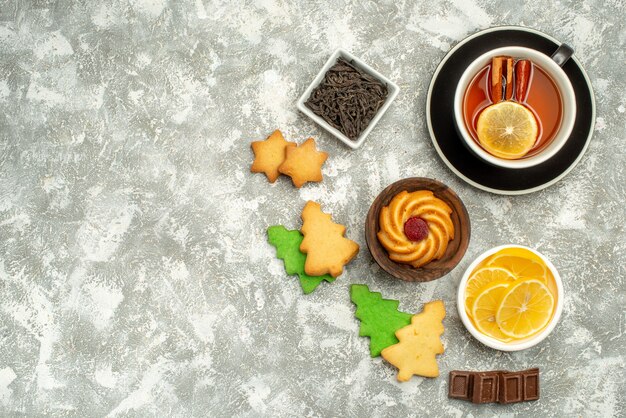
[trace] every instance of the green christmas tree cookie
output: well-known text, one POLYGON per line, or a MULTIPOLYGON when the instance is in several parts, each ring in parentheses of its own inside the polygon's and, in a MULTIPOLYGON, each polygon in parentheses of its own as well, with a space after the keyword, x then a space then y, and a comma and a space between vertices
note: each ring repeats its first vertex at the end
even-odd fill
POLYGON ((306 259, 306 255, 298 250, 303 239, 303 235, 297 230, 288 230, 284 227, 279 225, 269 227, 267 231, 269 243, 276 248, 277 258, 283 260, 286 272, 290 275, 298 274, 303 292, 306 294, 313 292, 322 281, 332 282, 336 279, 329 275, 317 276, 310 276, 305 273, 304 268, 306 259))
POLYGON ((412 315, 397 310, 399 302, 395 300, 383 299, 379 292, 371 292, 367 285, 353 284, 351 287, 351 301, 356 304, 357 308, 355 315, 361 322, 359 336, 370 336, 370 353, 371 357, 375 357, 379 356, 382 350, 387 347, 399 343, 394 333, 399 329, 411 324, 412 315))

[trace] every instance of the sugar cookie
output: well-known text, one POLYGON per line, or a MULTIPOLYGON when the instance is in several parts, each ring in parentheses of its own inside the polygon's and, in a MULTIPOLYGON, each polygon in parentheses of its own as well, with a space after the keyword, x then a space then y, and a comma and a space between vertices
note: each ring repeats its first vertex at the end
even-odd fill
POLYGON ((296 147, 296 143, 286 141, 283 136, 280 130, 276 130, 265 140, 252 142, 251 146, 255 155, 255 159, 251 167, 251 172, 256 173, 264 173, 271 183, 275 182, 279 175, 278 167, 284 162, 286 149, 296 147))
POLYGON ((383 299, 380 292, 371 292, 367 285, 357 284, 351 284, 351 300, 357 307, 355 315, 360 321, 360 325, 359 336, 365 336, 370 337, 370 353, 371 357, 377 357, 383 349, 399 342, 394 334, 397 330, 410 324, 412 315, 404 312, 398 311, 399 302, 397 300, 383 299))
POLYGON ((303 237, 299 230, 288 230, 279 224, 278 226, 270 226, 267 231, 269 243, 276 248, 276 254, 278 258, 283 260, 285 269, 288 275, 298 275, 303 292, 306 294, 313 292, 322 281, 332 282, 336 279, 327 274, 320 276, 310 276, 305 273, 304 268, 306 257, 299 249, 303 237))
POLYGON ((407 381, 414 375, 418 375, 426 377, 437 377, 439 373, 435 355, 444 353, 444 348, 439 338, 444 332, 442 321, 445 316, 445 308, 442 300, 425 303, 423 312, 412 316, 411 324, 398 330, 395 334, 400 342, 382 350, 381 354, 384 359, 399 369, 397 379, 402 382, 407 381))
POLYGON ((307 182, 319 182, 323 180, 321 167, 327 159, 329 155, 325 152, 317 151, 314 139, 309 137, 303 144, 296 147, 290 147, 286 148, 285 161, 277 168, 280 173, 290 176, 294 185, 299 188, 307 182))
POLYGON ((308 200, 302 212, 303 225, 301 231, 304 237, 299 249, 307 255, 305 266, 305 271, 308 275, 317 276, 325 274, 329 274, 335 278, 343 272, 343 267, 355 257, 359 250, 359 245, 353 241, 344 237, 345 226, 332 222, 331 215, 322 212, 319 204, 308 200))

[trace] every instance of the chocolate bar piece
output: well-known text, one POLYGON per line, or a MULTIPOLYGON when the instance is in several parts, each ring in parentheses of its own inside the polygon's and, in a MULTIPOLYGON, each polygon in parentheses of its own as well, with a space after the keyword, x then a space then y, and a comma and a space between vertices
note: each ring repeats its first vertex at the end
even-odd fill
POLYGON ((471 400, 471 396, 473 388, 473 378, 474 376, 471 372, 453 371, 450 372, 449 393, 449 397, 458 399, 467 400, 471 400))
POLYGON ((539 400, 539 369, 536 368, 517 372, 501 371, 472 372, 466 371, 451 371, 449 377, 449 398, 466 400, 476 403, 492 403, 497 402, 503 404, 515 403, 525 401, 539 400))
POLYGON ((539 368, 534 368, 522 372, 523 380, 523 400, 528 401, 534 400, 538 400, 540 395, 539 376, 539 368))
POLYGON ((523 376, 517 373, 503 372, 499 377, 499 395, 498 399, 499 403, 505 404, 519 402, 523 401, 523 376))
POLYGON ((499 371, 491 371, 489 372, 479 372, 474 375, 473 384, 473 390, 472 403, 490 403, 498 401, 499 375, 499 371))

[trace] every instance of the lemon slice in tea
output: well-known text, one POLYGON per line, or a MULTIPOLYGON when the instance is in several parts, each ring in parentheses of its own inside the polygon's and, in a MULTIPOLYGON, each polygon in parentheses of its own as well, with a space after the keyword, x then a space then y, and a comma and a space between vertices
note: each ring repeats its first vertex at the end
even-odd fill
POLYGON ((530 151, 536 142, 539 128, 535 117, 531 111, 523 105, 510 101, 504 101, 490 106, 483 110, 479 116, 477 123, 477 134, 480 144, 491 154, 502 159, 517 159, 522 157, 530 151))

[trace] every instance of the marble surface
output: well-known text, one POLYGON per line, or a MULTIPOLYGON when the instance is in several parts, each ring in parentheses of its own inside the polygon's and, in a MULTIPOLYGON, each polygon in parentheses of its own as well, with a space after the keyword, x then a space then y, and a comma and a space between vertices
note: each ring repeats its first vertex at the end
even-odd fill
POLYGON ((494 2, 483 0, 346 2, 226 1, 189 0, 5 1, 0 4, 0 413, 4 416, 509 416, 622 416, 626 415, 625 378, 625 235, 626 38, 624 1, 494 2), (438 158, 428 138, 424 110, 429 77, 448 49, 474 31, 501 24, 532 26, 572 45, 592 82, 598 104, 593 142, 579 165, 558 184, 529 196, 508 197, 484 193, 460 181, 438 158), (456 313, 455 290, 465 268, 480 252, 503 243, 520 243, 539 249, 553 261, 563 277, 566 294, 562 321, 540 346, 516 353, 497 352, 481 345, 465 331, 456 313), (363 222, 370 203, 387 184, 411 175, 437 178, 454 188, 467 205, 472 221, 472 239, 462 263, 445 278, 424 285, 395 281, 377 267, 365 247, 363 222), (402 93, 359 151, 351 151, 296 111, 295 102, 331 52, 341 45, 399 84, 402 93), (368 355, 368 340, 360 337, 348 291, 349 283, 363 283, 400 302, 401 309, 416 313, 427 300, 444 299, 447 309, 439 378, 397 383, 393 367, 368 355), (303 295, 295 278, 288 277, 266 241, 265 228, 276 223, 298 229, 300 211, 308 198, 320 202, 362 247, 360 254, 334 284, 323 283, 313 295, 303 295), (285 177, 270 185, 262 175, 250 173, 250 141, 262 139, 277 127, 298 143, 312 135, 331 156, 324 167, 324 182, 294 189, 285 177), (453 369, 519 369, 541 366, 542 399, 535 403, 477 406, 447 399, 447 372, 453 369))

